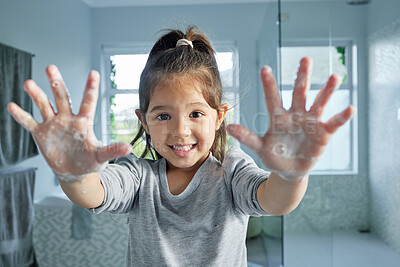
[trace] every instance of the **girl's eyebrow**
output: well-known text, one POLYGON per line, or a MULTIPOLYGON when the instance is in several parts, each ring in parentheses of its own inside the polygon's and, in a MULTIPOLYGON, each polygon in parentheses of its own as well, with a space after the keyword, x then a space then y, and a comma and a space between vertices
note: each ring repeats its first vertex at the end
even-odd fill
MULTIPOLYGON (((169 105, 156 105, 158 106, 154 106, 150 111, 150 113, 151 113, 158 110, 162 110, 173 109, 173 107, 169 105)), ((208 108, 208 107, 205 103, 201 102, 191 102, 193 103, 189 103, 185 106, 194 106, 194 105, 198 106, 202 106, 208 108)))
POLYGON ((158 110, 165 110, 169 108, 171 108, 171 106, 167 105, 157 105, 159 106, 155 106, 150 110, 150 114, 151 113, 158 110))
POLYGON ((203 106, 205 108, 209 108, 209 106, 202 102, 191 102, 193 103, 188 103, 187 106, 195 106, 193 105, 199 106, 203 106))

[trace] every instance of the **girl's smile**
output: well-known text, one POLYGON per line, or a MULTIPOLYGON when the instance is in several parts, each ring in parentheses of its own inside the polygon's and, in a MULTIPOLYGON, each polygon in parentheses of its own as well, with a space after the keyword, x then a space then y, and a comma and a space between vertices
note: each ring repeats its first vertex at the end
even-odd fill
POLYGON ((183 157, 188 157, 194 150, 196 146, 196 144, 193 144, 189 145, 174 145, 170 146, 170 147, 175 154, 180 157, 185 158, 183 157))

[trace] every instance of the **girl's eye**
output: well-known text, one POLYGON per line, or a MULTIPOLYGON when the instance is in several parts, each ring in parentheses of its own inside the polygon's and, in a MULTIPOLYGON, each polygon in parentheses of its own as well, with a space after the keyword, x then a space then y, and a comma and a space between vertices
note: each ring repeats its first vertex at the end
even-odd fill
POLYGON ((171 116, 167 114, 161 114, 156 117, 156 118, 161 121, 166 120, 172 119, 171 118, 171 116))
POLYGON ((198 118, 203 116, 204 115, 200 112, 192 112, 190 115, 191 118, 198 118))

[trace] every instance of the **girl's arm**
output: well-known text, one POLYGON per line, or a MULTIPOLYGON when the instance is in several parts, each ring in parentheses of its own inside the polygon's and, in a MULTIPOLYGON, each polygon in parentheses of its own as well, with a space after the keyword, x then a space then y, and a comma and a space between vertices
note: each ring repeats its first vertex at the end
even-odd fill
POLYGON ((324 123, 320 120, 325 106, 333 92, 340 86, 341 78, 333 74, 317 96, 309 111, 305 110, 306 95, 310 85, 312 62, 310 58, 302 58, 294 87, 292 105, 289 111, 283 108, 278 89, 270 67, 264 67, 261 72, 261 76, 269 115, 269 128, 264 136, 260 137, 240 125, 230 125, 226 128, 230 134, 255 151, 266 167, 272 171, 271 177, 260 185, 257 192, 257 199, 264 210, 273 214, 285 214, 297 207, 304 195, 307 187, 309 173, 323 152, 333 133, 353 116, 355 109, 350 106, 324 123))
POLYGON ((84 93, 80 109, 77 115, 72 114, 69 95, 60 72, 56 66, 52 65, 47 67, 46 71, 54 96, 57 112, 54 111, 47 96, 36 84, 33 80, 29 80, 24 83, 25 89, 39 109, 44 121, 40 124, 29 114, 14 103, 10 103, 7 108, 14 119, 31 133, 43 156, 58 178, 64 191, 73 202, 84 207, 93 208, 102 204, 104 197, 104 189, 96 172, 102 168, 108 160, 128 154, 131 150, 131 145, 123 143, 115 144, 103 148, 95 135, 93 129, 100 77, 97 71, 90 72, 84 93))
POLYGON ((100 180, 98 173, 94 172, 83 176, 80 180, 75 181, 71 182, 67 182, 60 180, 60 184, 63 190, 70 200, 76 204, 84 208, 94 208, 98 207, 102 204, 104 200, 105 194, 104 188, 100 180))
POLYGON ((279 175, 275 173, 271 173, 268 179, 261 183, 257 191, 257 198, 258 202, 262 209, 270 214, 279 216, 286 214, 290 212, 296 208, 302 200, 307 188, 308 182, 308 175, 298 180, 293 181, 289 181, 282 179, 279 175))

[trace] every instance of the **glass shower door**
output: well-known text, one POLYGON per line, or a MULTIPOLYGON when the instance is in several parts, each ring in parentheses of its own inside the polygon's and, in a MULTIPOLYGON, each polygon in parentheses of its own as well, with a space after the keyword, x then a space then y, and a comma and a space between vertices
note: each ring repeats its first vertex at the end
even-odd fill
MULTIPOLYGON (((249 223, 249 229, 247 239, 249 267, 258 266, 278 267, 283 265, 282 220, 282 216, 266 216, 264 217, 251 217, 249 223), (252 244, 257 244, 256 249, 251 248, 252 244), (256 256, 263 253, 263 257, 256 256)), ((263 66, 267 65, 271 67, 275 76, 276 81, 279 82, 280 69, 279 64, 279 45, 280 41, 279 34, 279 0, 274 1, 268 1, 266 4, 266 11, 262 23, 257 41, 257 69, 260 70, 263 66)), ((254 103, 258 106, 258 113, 252 118, 252 125, 255 133, 260 136, 265 134, 268 128, 269 118, 265 102, 264 91, 260 79, 258 78, 257 90, 258 98, 258 103, 254 103)), ((259 166, 263 166, 263 164, 255 158, 259 166)))
MULTIPOLYGON (((344 234, 358 234, 358 230, 368 229, 368 206, 367 197, 367 185, 364 173, 358 173, 358 154, 357 117, 339 129, 333 136, 310 176, 307 193, 298 208, 291 213, 284 216, 284 247, 285 255, 284 260, 285 266, 307 267, 320 266, 334 266, 334 262, 338 259, 337 249, 340 249, 340 236, 344 234)), ((363 65, 358 65, 366 59, 362 55, 363 47, 359 44, 364 41, 362 34, 364 30, 362 22, 356 20, 363 16, 363 10, 351 7, 344 2, 315 1, 311 2, 301 1, 295 2, 282 0, 281 11, 282 22, 281 27, 281 44, 282 74, 281 87, 284 106, 290 106, 295 71, 301 57, 307 56, 313 59, 313 72, 311 78, 311 87, 307 95, 306 111, 310 108, 319 91, 324 85, 330 75, 337 74, 342 77, 342 85, 333 94, 324 111, 321 121, 325 122, 330 118, 343 110, 349 105, 357 105, 357 89, 365 86, 365 80, 357 79, 359 72, 363 72, 363 65), (344 23, 343 17, 350 19, 344 23)))
POLYGON ((314 69, 306 106, 309 107, 328 76, 335 73, 342 76, 342 84, 332 96, 322 118, 323 122, 349 105, 357 107, 356 116, 336 132, 311 174, 307 193, 298 208, 289 214, 285 215, 283 224, 284 266, 291 267, 335 266, 400 266, 400 215, 398 204, 400 199, 397 188, 400 184, 398 163, 399 151, 398 133, 399 129, 399 120, 400 54, 400 3, 394 0, 380 1, 351 0, 343 1, 299 1, 281 0, 281 91, 284 105, 289 105, 291 100, 291 88, 299 58, 307 55, 314 59, 314 69))

